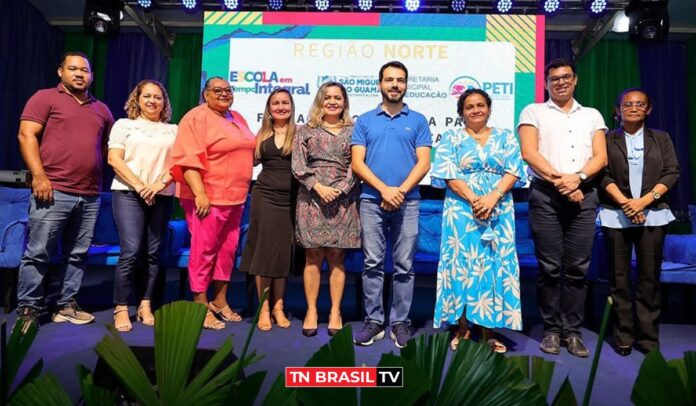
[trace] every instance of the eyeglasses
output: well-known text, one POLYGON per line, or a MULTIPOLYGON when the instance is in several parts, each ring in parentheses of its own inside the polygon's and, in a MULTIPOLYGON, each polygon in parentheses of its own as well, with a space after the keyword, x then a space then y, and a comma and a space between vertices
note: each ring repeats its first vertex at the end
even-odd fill
POLYGON ((224 88, 218 87, 214 87, 216 88, 208 89, 208 90, 213 92, 216 96, 219 96, 223 94, 224 93, 231 94, 233 93, 233 89, 230 87, 224 88))
POLYGON ((646 110, 649 106, 650 105, 646 102, 642 101, 630 102, 632 101, 628 101, 621 104, 622 109, 630 109, 633 107, 635 107, 640 110, 646 110))
POLYGON ((568 82, 572 80, 575 76, 575 74, 569 73, 568 73, 561 76, 549 76, 548 79, 552 82, 550 83, 556 84, 563 80, 564 82, 568 82))

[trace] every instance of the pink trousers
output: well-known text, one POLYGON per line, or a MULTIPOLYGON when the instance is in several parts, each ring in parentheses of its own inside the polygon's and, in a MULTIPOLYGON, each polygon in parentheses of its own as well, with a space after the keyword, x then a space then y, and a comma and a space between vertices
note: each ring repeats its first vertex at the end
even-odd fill
POLYGON ((206 292, 211 280, 229 282, 234 265, 235 252, 238 245, 240 226, 244 205, 218 206, 211 206, 209 214, 201 219, 195 213, 195 202, 190 199, 180 199, 180 203, 183 208, 188 228, 191 234, 191 245, 188 270, 191 292, 196 293, 206 292))

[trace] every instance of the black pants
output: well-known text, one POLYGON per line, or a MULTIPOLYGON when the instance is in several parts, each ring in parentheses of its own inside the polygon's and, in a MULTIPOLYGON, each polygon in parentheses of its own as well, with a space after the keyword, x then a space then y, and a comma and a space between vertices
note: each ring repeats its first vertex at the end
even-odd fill
POLYGON ((534 241, 539 271, 537 283, 538 302, 541 316, 544 322, 544 334, 557 334, 565 337, 580 336, 579 328, 584 318, 584 307, 587 288, 585 278, 590 265, 595 227, 596 211, 598 200, 596 190, 590 187, 584 187, 585 198, 580 204, 571 202, 549 183, 536 181, 530 186, 529 205, 529 221, 534 241))
POLYGON ((667 226, 659 227, 635 227, 623 229, 615 229, 603 228, 609 259, 611 297, 613 301, 612 311, 613 335, 616 345, 623 346, 632 346, 634 338, 639 346, 647 351, 658 347, 658 321, 660 314, 660 275, 664 244, 667 226), (632 250, 635 246, 637 265, 637 279, 634 302, 632 299, 630 278, 632 250), (634 326, 634 307, 636 317, 634 326))
POLYGON ((114 304, 119 305, 127 305, 133 289, 134 273, 142 261, 147 270, 143 299, 151 299, 159 268, 158 262, 161 242, 165 234, 172 207, 173 197, 156 195, 154 204, 149 207, 137 193, 128 191, 113 191, 113 206, 114 216, 119 235, 121 250, 115 273, 114 288, 114 304))

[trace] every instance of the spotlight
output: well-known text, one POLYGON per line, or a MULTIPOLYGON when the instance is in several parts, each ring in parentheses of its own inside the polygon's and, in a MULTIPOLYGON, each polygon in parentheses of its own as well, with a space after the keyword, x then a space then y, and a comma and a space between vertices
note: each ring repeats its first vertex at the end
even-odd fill
POLYGON ((225 9, 230 10, 236 10, 239 8, 240 4, 240 0, 223 0, 223 2, 222 2, 225 9))
POLYGON ((138 5, 143 8, 147 8, 151 7, 152 4, 152 0, 137 0, 138 5))
POLYGON ((607 7, 607 0, 585 0, 585 7, 592 16, 598 16, 602 14, 606 11, 607 7))
POLYGON ((283 9, 284 7, 284 1, 282 0, 269 0, 268 5, 271 10, 275 11, 279 11, 283 9))
POLYGON ((374 4, 373 0, 358 0, 354 2, 356 7, 360 10, 363 11, 370 11, 374 8, 374 4))
POLYGON ((181 0, 182 2, 182 3, 186 9, 191 10, 195 9, 197 5, 197 0, 181 0))
POLYGON ((616 14, 613 24, 612 29, 613 32, 621 33, 625 33, 629 31, 630 24, 629 19, 625 11, 619 10, 616 14))
POLYGON ((404 0, 404 6, 407 11, 412 12, 418 11, 420 7, 420 0, 404 0))
POLYGON ((651 42, 663 40, 667 38, 669 31, 669 16, 667 8, 668 0, 632 0, 626 8, 626 13, 629 19, 629 34, 630 38, 642 41, 651 42))
POLYGON ((315 8, 319 11, 325 11, 329 9, 330 7, 330 1, 328 0, 315 0, 315 8))
POLYGON ((539 9, 547 15, 551 15, 556 13, 560 10, 561 6, 561 0, 539 0, 539 9))
POLYGON ((458 13, 464 11, 466 7, 466 0, 451 0, 450 7, 451 11, 458 13))
POLYGON ((513 5, 513 0, 493 0, 493 8, 499 13, 507 13, 512 9, 513 5))
POLYGON ((119 32, 120 26, 120 17, 123 7, 123 3, 119 0, 86 0, 83 17, 83 25, 86 30, 97 35, 106 35, 119 32))

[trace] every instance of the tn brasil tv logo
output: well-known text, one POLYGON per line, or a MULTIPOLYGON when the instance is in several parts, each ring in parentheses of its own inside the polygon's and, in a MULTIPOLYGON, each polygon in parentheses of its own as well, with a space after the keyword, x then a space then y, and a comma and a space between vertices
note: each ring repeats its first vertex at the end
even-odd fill
POLYGON ((449 94, 455 98, 459 98, 459 96, 467 90, 472 88, 485 90, 493 99, 509 99, 513 97, 514 93, 514 82, 479 82, 476 78, 469 76, 461 76, 454 79, 449 86, 449 94))

